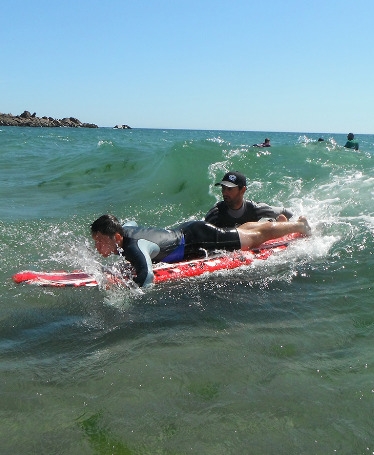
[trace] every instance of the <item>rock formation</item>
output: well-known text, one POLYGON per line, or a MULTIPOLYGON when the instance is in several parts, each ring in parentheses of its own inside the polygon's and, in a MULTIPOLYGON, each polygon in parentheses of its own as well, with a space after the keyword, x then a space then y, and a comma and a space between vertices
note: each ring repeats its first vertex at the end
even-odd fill
POLYGON ((63 127, 86 128, 98 128, 98 126, 94 124, 88 123, 83 123, 79 120, 73 117, 66 118, 60 119, 55 119, 51 117, 37 117, 35 112, 32 114, 28 111, 24 111, 23 113, 17 116, 13 116, 12 114, 4 114, 0 113, 0 126, 12 126, 35 127, 63 127))
POLYGON ((127 125, 118 125, 114 126, 114 129, 131 129, 131 127, 127 125))

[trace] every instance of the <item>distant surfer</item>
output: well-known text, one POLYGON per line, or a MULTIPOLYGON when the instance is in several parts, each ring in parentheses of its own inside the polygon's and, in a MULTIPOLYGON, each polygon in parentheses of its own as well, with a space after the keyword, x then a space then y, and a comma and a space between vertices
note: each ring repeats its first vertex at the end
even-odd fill
POLYGON ((223 201, 219 201, 209 210, 205 217, 205 221, 217 227, 234 227, 249 222, 256 222, 262 219, 281 221, 286 221, 292 217, 292 212, 284 207, 276 207, 270 206, 264 203, 257 203, 251 200, 245 200, 244 196, 247 189, 246 177, 242 173, 235 171, 230 171, 224 175, 221 181, 215 184, 215 186, 221 186, 223 201))
POLYGON ((172 230, 142 227, 134 225, 122 225, 115 216, 107 214, 101 216, 91 224, 91 234, 97 250, 102 256, 107 257, 113 254, 123 256, 135 268, 136 276, 133 280, 140 286, 152 284, 154 277, 151 263, 164 262, 174 263, 178 262, 191 255, 199 255, 202 248, 207 250, 222 249, 231 251, 240 249, 247 250, 257 247, 266 241, 278 238, 291 233, 300 233, 304 235, 310 235, 311 231, 306 218, 302 217, 293 222, 283 222, 247 223, 235 228, 218 228, 203 221, 190 221, 182 224, 172 230))
POLYGON ((253 147, 271 147, 270 140, 269 138, 265 138, 264 142, 259 144, 253 144, 253 147))
POLYGON ((345 145, 343 146, 346 148, 357 150, 359 150, 359 145, 358 141, 356 141, 353 133, 349 133, 347 136, 347 141, 345 145))

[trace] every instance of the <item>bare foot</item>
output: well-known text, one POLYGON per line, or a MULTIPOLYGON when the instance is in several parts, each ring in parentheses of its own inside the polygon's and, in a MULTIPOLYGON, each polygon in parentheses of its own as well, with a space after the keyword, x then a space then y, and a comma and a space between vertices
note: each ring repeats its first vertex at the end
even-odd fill
POLYGON ((308 222, 306 217, 304 216, 300 216, 298 219, 298 221, 304 224, 303 229, 302 235, 303 234, 306 236, 310 236, 312 235, 311 228, 308 222))
POLYGON ((280 214, 276 219, 276 221, 281 222, 287 222, 288 220, 286 216, 282 214, 280 214))

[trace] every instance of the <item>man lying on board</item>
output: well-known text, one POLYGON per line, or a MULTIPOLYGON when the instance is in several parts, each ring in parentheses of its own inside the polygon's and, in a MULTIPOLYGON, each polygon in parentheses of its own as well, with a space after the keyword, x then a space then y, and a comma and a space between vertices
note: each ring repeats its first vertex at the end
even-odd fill
POLYGON ((246 178, 242 173, 235 171, 230 171, 224 175, 221 182, 215 184, 215 186, 221 186, 223 200, 216 203, 205 216, 205 221, 218 227, 234 227, 249 222, 256 222, 262 219, 272 219, 278 221, 286 221, 292 217, 292 212, 282 207, 276 207, 270 206, 264 203, 257 203, 251 200, 245 200, 244 196, 247 189, 246 184, 246 178))
POLYGON ((306 217, 299 217, 298 221, 253 223, 247 223, 235 228, 218 228, 203 221, 192 221, 184 223, 172 230, 142 227, 135 225, 122 225, 114 215, 105 214, 91 224, 91 233, 97 250, 102 256, 107 257, 112 254, 123 256, 134 267, 136 274, 134 281, 140 286, 150 285, 153 281, 153 274, 152 263, 163 262, 173 263, 181 261, 187 256, 194 255, 199 256, 199 248, 208 250, 221 249, 232 251, 238 249, 247 250, 255 248, 266 241, 278 238, 291 233, 300 233, 307 236, 312 234, 306 217))
POLYGON ((253 147, 271 147, 270 140, 269 138, 265 138, 264 142, 259 144, 253 144, 253 147))

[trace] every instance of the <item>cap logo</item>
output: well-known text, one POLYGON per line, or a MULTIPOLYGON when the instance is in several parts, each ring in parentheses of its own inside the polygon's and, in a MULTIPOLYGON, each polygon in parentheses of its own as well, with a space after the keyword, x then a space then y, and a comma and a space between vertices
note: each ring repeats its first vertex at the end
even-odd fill
POLYGON ((228 177, 231 182, 235 183, 237 177, 234 175, 229 175, 228 177))

